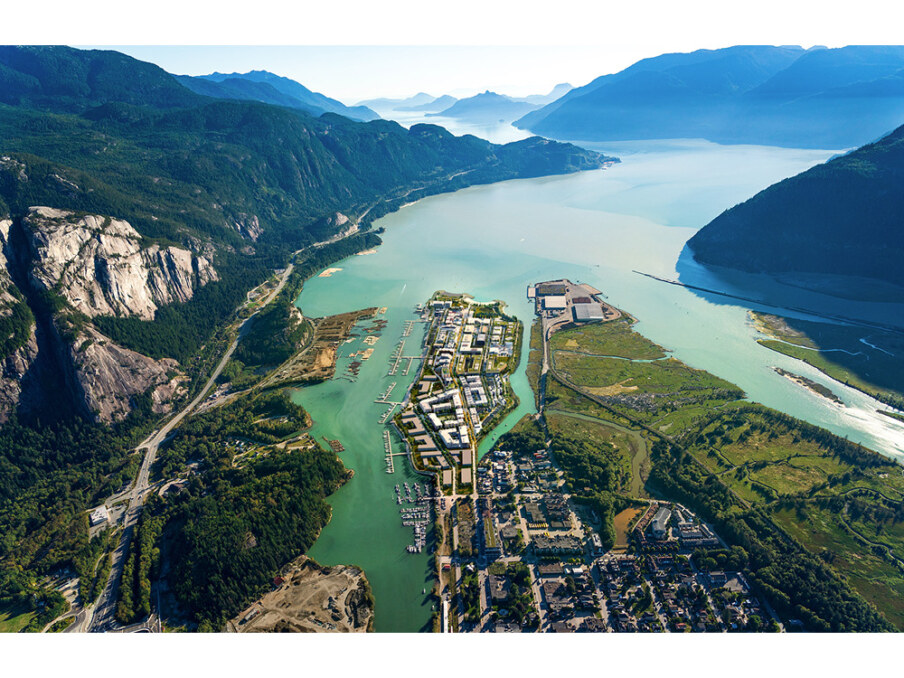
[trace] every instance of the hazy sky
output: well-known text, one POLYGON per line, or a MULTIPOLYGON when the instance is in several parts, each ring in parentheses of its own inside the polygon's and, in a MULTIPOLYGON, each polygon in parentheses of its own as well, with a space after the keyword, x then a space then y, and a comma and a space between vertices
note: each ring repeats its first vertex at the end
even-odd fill
POLYGON ((602 74, 617 71, 644 57, 669 52, 743 44, 787 44, 839 46, 847 44, 900 44, 901 34, 894 0, 691 0, 557 0, 541 3, 524 0, 456 0, 444 3, 427 0, 339 0, 334 3, 309 0, 160 0, 145 4, 108 0, 43 0, 39 3, 7 2, 0 30, 0 43, 112 46, 178 74, 265 69, 296 79, 311 88, 347 102, 379 96, 403 97, 423 90, 433 94, 469 94, 487 89, 518 95, 544 93, 561 81, 581 85, 602 74), (205 45, 214 47, 156 47, 152 45, 205 45), (222 45, 272 45, 268 47, 227 47, 222 45), (292 48, 274 45, 308 45, 292 48))
POLYGON ((619 70, 644 57, 654 55, 640 48, 598 47, 558 47, 542 46, 522 47, 450 46, 292 47, 205 46, 191 47, 165 46, 113 46, 118 50, 140 59, 155 63, 173 73, 196 75, 218 70, 222 72, 245 72, 256 69, 268 70, 294 79, 313 89, 348 103, 381 96, 402 97, 425 91, 435 96, 448 93, 458 96, 469 95, 488 89, 507 94, 524 95, 545 93, 561 82, 581 85, 604 73, 619 70))

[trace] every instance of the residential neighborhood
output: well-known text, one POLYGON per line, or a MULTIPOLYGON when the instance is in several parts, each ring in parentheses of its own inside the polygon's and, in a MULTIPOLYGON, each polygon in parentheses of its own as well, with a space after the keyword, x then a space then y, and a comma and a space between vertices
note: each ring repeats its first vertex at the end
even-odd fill
POLYGON ((629 527, 627 545, 603 552, 599 534, 583 519, 586 507, 575 507, 563 488, 564 480, 547 449, 520 456, 497 449, 486 456, 477 467, 477 496, 459 496, 451 506, 445 543, 455 548, 441 549, 438 558, 443 595, 450 602, 446 631, 477 632, 724 632, 777 629, 771 614, 751 591, 743 575, 732 567, 732 555, 709 526, 681 504, 654 501, 632 508, 635 516, 629 527))

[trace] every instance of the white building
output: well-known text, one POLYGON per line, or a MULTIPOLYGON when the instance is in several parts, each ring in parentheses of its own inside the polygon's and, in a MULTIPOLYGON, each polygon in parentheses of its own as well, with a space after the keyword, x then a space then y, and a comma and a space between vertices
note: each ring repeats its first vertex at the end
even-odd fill
POLYGON ((90 517, 90 522, 92 526, 95 526, 105 522, 109 521, 110 517, 108 510, 104 505, 102 505, 92 510, 90 517))

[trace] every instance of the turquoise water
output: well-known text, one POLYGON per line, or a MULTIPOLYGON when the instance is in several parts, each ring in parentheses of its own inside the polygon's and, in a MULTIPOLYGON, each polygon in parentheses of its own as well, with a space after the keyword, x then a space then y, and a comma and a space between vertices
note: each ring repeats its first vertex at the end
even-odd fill
MULTIPOLYGON (((875 413, 876 403, 856 391, 830 381, 814 369, 757 345, 747 306, 724 299, 715 300, 635 274, 637 270, 675 279, 680 258, 682 279, 722 289, 726 285, 681 256, 685 241, 714 216, 772 183, 828 159, 834 152, 723 145, 683 141, 647 144, 619 143, 600 148, 620 156, 624 162, 610 169, 559 177, 506 182, 428 198, 383 218, 374 225, 385 227, 384 243, 375 254, 351 257, 335 265, 342 269, 328 278, 315 277, 307 283, 297 303, 306 315, 319 316, 371 306, 386 306, 387 327, 355 384, 341 379, 298 390, 295 395, 316 421, 314 434, 341 439, 347 450, 339 456, 357 475, 330 499, 334 516, 309 554, 324 564, 351 563, 363 566, 374 589, 377 631, 417 631, 429 620, 430 608, 420 590, 428 586, 430 557, 405 553, 412 534, 400 525, 392 486, 409 478, 400 458, 394 474, 385 474, 380 416, 387 406, 372 402, 394 380, 398 396, 415 375, 386 377, 389 356, 416 304, 425 302, 436 289, 470 293, 481 301, 504 299, 510 312, 529 325, 533 309, 524 296, 529 282, 566 277, 602 289, 609 302, 639 318, 638 330, 690 365, 708 370, 741 386, 750 398, 821 426, 894 457, 904 458, 904 426, 875 413), (773 366, 779 366, 830 386, 846 403, 839 407, 774 373, 773 366)), ((483 449, 534 405, 522 362, 511 382, 522 404, 483 445, 483 449)), ((406 342, 406 355, 419 352, 421 325, 406 342)), ((361 348, 360 340, 343 346, 342 354, 361 348)), ((882 307, 904 315, 904 305, 882 307)), ((348 359, 342 358, 336 374, 343 373, 348 359)))

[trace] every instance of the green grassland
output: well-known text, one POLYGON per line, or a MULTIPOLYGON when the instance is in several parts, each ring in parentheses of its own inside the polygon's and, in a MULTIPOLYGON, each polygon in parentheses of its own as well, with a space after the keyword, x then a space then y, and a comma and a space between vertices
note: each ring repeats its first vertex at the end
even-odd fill
MULTIPOLYGON (((631 321, 573 328, 554 335, 552 371, 547 383, 546 420, 551 434, 565 432, 594 446, 612 448, 622 458, 633 459, 629 430, 651 445, 650 478, 642 477, 647 492, 688 503, 715 524, 726 540, 750 553, 749 574, 781 614, 802 616, 808 628, 828 630, 876 630, 889 628, 876 612, 877 608, 897 629, 904 629, 904 478, 901 467, 868 450, 794 418, 742 399, 745 395, 730 382, 649 351, 651 342, 632 340, 631 321), (636 360, 603 356, 632 354, 645 356, 636 360)), ((604 488, 637 498, 638 473, 634 465, 628 487, 604 488)))
POLYGON ((735 400, 744 394, 733 384, 701 370, 696 370, 673 358, 666 358, 662 348, 633 331, 633 319, 621 318, 615 321, 573 328, 557 333, 551 340, 553 368, 561 378, 610 407, 630 417, 649 423, 659 421, 668 430, 678 425, 682 428, 687 425, 687 411, 679 415, 676 411, 696 407, 691 419, 719 405, 735 400), (622 356, 614 359, 607 355, 622 356))
POLYGON ((26 605, 20 605, 13 602, 0 604, 0 633, 17 633, 27 626, 36 615, 36 612, 26 605))
POLYGON ((760 344, 770 349, 801 360, 813 366, 834 379, 898 406, 904 406, 904 334, 853 326, 800 320, 755 313, 754 318, 761 330, 773 338, 759 340, 760 344))
POLYGON ((663 348, 639 334, 629 330, 635 321, 626 315, 610 322, 585 325, 554 334, 550 342, 551 351, 571 351, 590 355, 611 356, 634 359, 656 359, 665 357, 666 353, 663 348))

